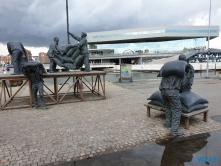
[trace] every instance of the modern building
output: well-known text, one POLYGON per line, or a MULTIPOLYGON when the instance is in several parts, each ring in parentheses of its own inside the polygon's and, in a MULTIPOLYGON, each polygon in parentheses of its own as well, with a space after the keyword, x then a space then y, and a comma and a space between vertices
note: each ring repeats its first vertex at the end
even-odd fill
POLYGON ((210 34, 208 26, 164 26, 162 27, 139 28, 133 29, 128 29, 108 31, 94 32, 89 32, 87 37, 90 56, 89 57, 91 63, 114 63, 118 64, 125 63, 134 63, 138 64, 145 63, 153 59, 172 56, 181 53, 189 52, 190 51, 197 47, 206 48, 206 43, 208 40, 208 35, 210 35, 210 39, 213 39, 219 36, 219 26, 210 26, 210 34))
POLYGON ((39 54, 39 61, 43 64, 49 64, 50 63, 50 59, 48 58, 47 53, 41 52, 39 54))
POLYGON ((27 54, 28 60, 29 61, 33 61, 32 56, 32 54, 30 50, 25 49, 27 54))
POLYGON ((11 64, 11 56, 7 55, 9 56, 2 56, 4 55, 0 56, 0 65, 3 64, 7 63, 11 64))

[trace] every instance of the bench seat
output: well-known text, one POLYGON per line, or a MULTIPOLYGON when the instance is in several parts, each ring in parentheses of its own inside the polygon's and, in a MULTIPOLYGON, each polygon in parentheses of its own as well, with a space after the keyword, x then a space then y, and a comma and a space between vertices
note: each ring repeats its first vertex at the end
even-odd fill
MULTIPOLYGON (((208 116, 208 114, 209 108, 205 108, 203 109, 197 110, 190 113, 181 113, 181 116, 185 118, 185 129, 189 129, 189 121, 190 117, 192 117, 196 115, 203 114, 203 119, 206 123, 207 122, 208 116)), ((147 117, 150 117, 150 108, 161 111, 164 111, 165 113, 165 108, 160 107, 155 105, 149 104, 145 104, 143 105, 147 107, 147 117)))

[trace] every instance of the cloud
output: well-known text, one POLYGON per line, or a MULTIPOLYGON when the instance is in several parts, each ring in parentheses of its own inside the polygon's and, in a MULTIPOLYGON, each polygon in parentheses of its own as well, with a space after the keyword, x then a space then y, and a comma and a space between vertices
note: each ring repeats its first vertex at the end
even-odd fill
MULTIPOLYGON (((100 0, 95 0, 91 1, 85 0, 68 0, 69 14, 69 28, 71 32, 80 35, 81 31, 89 32, 111 30, 148 27, 175 25, 208 25, 209 7, 209 1, 178 0, 169 0, 165 1, 159 0, 152 1, 148 0, 100 0)), ((26 47, 48 47, 55 36, 60 37, 60 45, 64 45, 67 44, 66 8, 66 1, 64 0, 49 1, 43 0, 12 0, 8 1, 4 0, 0 0, 0 13, 1 17, 0 30, 0 43, 5 44, 10 41, 21 41, 26 47)), ((211 25, 217 25, 221 26, 220 18, 221 18, 221 0, 213 0, 211 8, 211 25)), ((71 38, 71 43, 77 42, 71 38)))

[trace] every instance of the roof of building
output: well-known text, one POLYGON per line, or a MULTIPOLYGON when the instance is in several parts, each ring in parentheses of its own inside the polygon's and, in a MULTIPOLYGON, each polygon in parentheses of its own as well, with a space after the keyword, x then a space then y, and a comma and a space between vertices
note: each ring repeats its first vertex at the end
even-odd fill
POLYGON ((210 29, 210 40, 219 36, 219 26, 168 26, 164 26, 162 27, 154 27, 144 28, 128 29, 116 30, 108 31, 92 32, 88 32, 87 40, 89 44, 98 44, 119 43, 140 42, 147 42, 162 41, 179 40, 183 39, 200 38, 206 37, 208 41, 208 37, 209 27, 210 29))

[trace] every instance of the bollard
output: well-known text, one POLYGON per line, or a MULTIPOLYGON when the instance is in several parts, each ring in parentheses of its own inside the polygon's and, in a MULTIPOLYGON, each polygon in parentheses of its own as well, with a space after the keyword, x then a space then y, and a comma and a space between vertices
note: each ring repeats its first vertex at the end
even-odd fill
POLYGON ((200 78, 202 74, 202 64, 200 64, 200 78))
POLYGON ((215 64, 215 76, 216 74, 216 62, 215 64))

